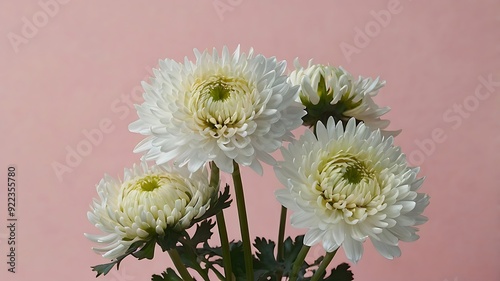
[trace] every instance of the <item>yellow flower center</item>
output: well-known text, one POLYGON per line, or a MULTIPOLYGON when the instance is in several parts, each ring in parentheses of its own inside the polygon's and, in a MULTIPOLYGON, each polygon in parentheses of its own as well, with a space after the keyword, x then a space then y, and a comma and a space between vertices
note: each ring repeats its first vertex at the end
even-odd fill
POLYGON ((154 175, 149 175, 137 180, 137 185, 134 185, 134 188, 139 188, 144 191, 152 191, 157 188, 161 186, 161 180, 160 176, 154 175))
POLYGON ((319 177, 316 189, 320 194, 317 203, 322 206, 338 218, 343 218, 348 224, 354 224, 361 220, 365 219, 367 215, 372 215, 378 212, 379 209, 383 207, 384 197, 382 194, 382 188, 374 172, 368 168, 368 165, 353 155, 345 153, 340 153, 328 158, 319 168, 319 177))
POLYGON ((254 105, 258 100, 258 96, 248 81, 241 77, 229 77, 222 75, 213 75, 211 76, 198 78, 192 86, 191 89, 192 94, 189 101, 190 112, 194 116, 196 123, 201 131, 207 135, 216 138, 228 139, 237 133, 240 128, 245 129, 245 122, 255 116, 254 105))
MULTIPOLYGON (((137 217, 143 219, 141 213, 146 212, 151 214, 154 220, 158 219, 160 212, 172 215, 172 220, 166 223, 174 225, 186 212, 186 207, 190 202, 193 195, 191 187, 188 181, 180 176, 173 174, 150 174, 138 177, 123 183, 117 203, 118 210, 128 217, 127 221, 135 222, 137 217)), ((141 227, 146 231, 150 233, 155 233, 155 224, 148 227, 141 227)))
POLYGON ((219 77, 218 80, 214 81, 210 81, 211 79, 206 81, 200 85, 201 89, 199 90, 205 94, 209 94, 213 101, 223 101, 227 99, 231 94, 231 88, 232 90, 231 83, 232 81, 228 79, 224 79, 219 77))

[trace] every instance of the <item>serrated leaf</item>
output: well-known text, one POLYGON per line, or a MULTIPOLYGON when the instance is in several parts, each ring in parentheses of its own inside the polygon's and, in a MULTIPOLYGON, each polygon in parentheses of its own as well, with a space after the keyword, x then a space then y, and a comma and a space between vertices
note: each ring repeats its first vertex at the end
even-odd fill
POLYGON ((210 206, 206 212, 205 213, 205 214, 198 218, 193 220, 191 225, 195 225, 194 224, 209 218, 215 215, 224 209, 229 207, 232 201, 230 198, 229 189, 229 185, 226 184, 225 189, 224 187, 224 192, 220 192, 218 198, 215 200, 211 202, 210 206))
MULTIPOLYGON (((301 235, 296 237, 294 242, 289 236, 284 242, 284 257, 285 257, 283 262, 284 266, 284 275, 288 277, 291 272, 291 271, 294 261, 296 260, 299 253, 303 245, 303 239, 304 235, 301 235)), ((303 274, 305 269, 301 269, 299 273, 299 275, 303 274)))
POLYGON ((232 242, 229 244, 231 259, 232 266, 233 272, 236 278, 236 280, 246 280, 245 265, 245 261, 244 254, 243 245, 241 241, 236 241, 238 242, 232 242))
POLYGON ((254 246, 257 250, 256 254, 257 258, 254 264, 254 274, 258 281, 263 280, 276 280, 276 274, 283 271, 283 268, 281 264, 277 262, 274 253, 274 249, 276 244, 272 241, 257 237, 254 242, 254 246))
POLYGON ((169 250, 175 248, 178 242, 181 237, 188 237, 188 233, 184 231, 180 232, 169 229, 167 229, 164 236, 158 236, 156 240, 157 243, 161 248, 164 252, 169 250))
POLYGON ((186 267, 191 268, 195 270, 200 274, 208 276, 208 269, 210 266, 206 267, 202 267, 201 262, 208 264, 212 264, 211 261, 206 260, 205 255, 202 250, 197 249, 197 247, 201 242, 206 244, 208 239, 210 239, 213 233, 211 230, 216 224, 210 220, 205 220, 198 224, 195 232, 191 238, 186 231, 184 235, 179 237, 177 240, 181 244, 177 244, 175 247, 179 254, 182 262, 186 267))
POLYGON ((321 256, 315 260, 311 265, 310 263, 311 268, 313 266, 319 266, 322 261, 323 261, 324 257, 325 256, 321 256))
POLYGON ((129 255, 131 254, 141 247, 147 242, 143 241, 137 241, 130 245, 128 249, 125 254, 117 258, 113 261, 109 263, 105 264, 95 265, 97 266, 92 266, 92 271, 96 271, 97 273, 96 277, 97 277, 101 275, 105 275, 116 265, 118 270, 120 262, 129 255))
POLYGON ((196 250, 189 245, 187 244, 182 244, 182 246, 179 246, 175 249, 179 252, 180 258, 182 262, 186 267, 191 268, 195 270, 200 273, 203 272, 208 275, 208 270, 200 265, 200 262, 199 255, 196 250))
POLYGON ((96 271, 97 273, 96 277, 98 277, 101 275, 105 275, 119 262, 111 262, 111 263, 96 265, 97 266, 92 266, 92 271, 96 271))
POLYGON ((165 272, 161 273, 161 277, 160 275, 153 275, 151 281, 183 281, 182 278, 179 277, 175 271, 170 268, 168 268, 165 272))
POLYGON ((213 235, 212 228, 216 225, 214 221, 213 224, 211 220, 205 220, 198 224, 197 227, 196 231, 192 237, 191 236, 190 242, 193 248, 196 248, 199 244, 207 242, 211 237, 213 235))
POLYGON ((326 281, 350 281, 354 280, 352 271, 350 269, 349 271, 350 265, 346 263, 342 263, 339 265, 331 271, 330 276, 323 280, 326 281))
POLYGON ((205 242, 202 248, 197 248, 197 252, 198 251, 204 255, 208 255, 210 257, 215 257, 219 256, 222 257, 222 250, 220 246, 214 247, 210 246, 207 242, 205 242))
POLYGON ((262 269, 268 271, 274 271, 279 269, 279 263, 275 260, 274 249, 276 244, 272 241, 264 238, 258 238, 258 236, 255 240, 254 245, 258 252, 256 253, 257 257, 256 263, 254 267, 256 269, 262 269))
MULTIPOLYGON (((233 273, 238 281, 246 281, 245 266, 244 255, 242 243, 241 241, 230 241, 229 246, 233 273)), ((223 256, 221 247, 211 247, 208 243, 204 243, 203 248, 198 248, 197 251, 199 255, 207 256, 207 257, 213 265, 217 265, 223 268, 222 256, 223 256)))
POLYGON ((137 251, 132 253, 133 256, 140 260, 145 258, 148 259, 153 259, 154 256, 154 252, 156 243, 156 239, 152 239, 146 243, 141 249, 137 251))

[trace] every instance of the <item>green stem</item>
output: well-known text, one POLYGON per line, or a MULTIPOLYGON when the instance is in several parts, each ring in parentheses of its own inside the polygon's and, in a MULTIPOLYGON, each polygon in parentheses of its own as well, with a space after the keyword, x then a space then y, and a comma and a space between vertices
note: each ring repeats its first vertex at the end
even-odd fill
POLYGON ((335 255, 337 251, 336 249, 335 251, 328 253, 325 256, 317 270, 314 274, 311 279, 311 281, 316 281, 320 280, 320 279, 325 271, 325 270, 332 260, 335 255))
MULTIPOLYGON (((230 251, 229 242, 225 220, 223 210, 216 214, 216 217, 219 235, 221 243, 221 247, 223 256, 224 272, 227 280, 232 281, 233 279, 232 267, 230 251)), ((211 164, 211 170, 210 185, 219 187, 219 183, 220 173, 219 169, 213 161, 211 164)))
POLYGON ((310 248, 309 246, 303 245, 292 267, 292 271, 290 275, 290 281, 294 281, 297 280, 298 274, 298 273, 304 262, 306 256, 310 248))
POLYGON ((218 166, 213 162, 211 162, 210 164, 211 169, 210 182, 210 186, 216 186, 218 190, 220 178, 220 172, 218 166))
POLYGON ((281 210, 278 239, 277 252, 277 260, 280 261, 284 260, 284 240, 286 223, 287 215, 287 208, 283 206, 282 205, 281 210))
MULTIPOLYGON (((284 240, 286 223, 287 213, 287 208, 283 206, 281 208, 280 220, 278 238, 277 253, 276 258, 279 262, 284 260, 284 240)), ((276 280, 281 280, 283 275, 283 271, 282 270, 278 270, 276 276, 276 280)))
POLYGON ((243 188, 239 166, 236 162, 233 162, 234 170, 232 174, 233 182, 235 190, 237 205, 238 214, 240 225, 240 229, 243 246, 246 274, 246 280, 250 281, 254 280, 253 273, 253 259, 252 255, 248 224, 243 188))
POLYGON ((168 250, 168 252, 174 264, 177 269, 183 280, 188 281, 194 281, 194 280, 188 271, 181 259, 176 249, 170 249, 172 250, 168 250))
POLYGON ((221 245, 223 257, 224 271, 226 278, 226 280, 231 281, 233 280, 231 257, 228 236, 223 211, 221 210, 220 212, 216 214, 217 223, 221 245))

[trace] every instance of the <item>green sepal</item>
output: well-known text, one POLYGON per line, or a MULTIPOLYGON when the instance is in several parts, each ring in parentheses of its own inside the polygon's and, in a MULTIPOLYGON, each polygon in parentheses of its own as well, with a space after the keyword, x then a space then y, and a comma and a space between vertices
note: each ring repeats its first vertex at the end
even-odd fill
MULTIPOLYGON (((345 126, 351 117, 343 114, 345 111, 353 109, 362 104, 362 100, 354 102, 352 96, 350 99, 348 93, 344 94, 335 104, 332 104, 334 96, 333 89, 327 87, 325 79, 321 74, 318 84, 317 92, 318 94, 319 100, 317 104, 313 104, 307 99, 301 97, 301 101, 306 108, 307 114, 302 117, 303 125, 310 127, 315 127, 318 121, 322 123, 326 126, 329 117, 333 117, 336 122, 341 121, 345 126)), ((360 119, 355 121, 359 123, 360 119)))

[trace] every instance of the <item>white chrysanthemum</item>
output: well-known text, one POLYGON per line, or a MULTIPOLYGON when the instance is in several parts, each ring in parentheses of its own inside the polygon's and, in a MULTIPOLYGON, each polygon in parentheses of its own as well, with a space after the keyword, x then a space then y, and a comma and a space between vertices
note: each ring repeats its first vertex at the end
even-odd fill
POLYGON ((146 241, 158 236, 165 235, 166 229, 181 230, 188 228, 191 224, 193 219, 201 217, 209 206, 212 196, 216 192, 214 187, 209 186, 208 175, 204 169, 191 175, 187 169, 158 166, 148 167, 144 162, 140 165, 134 165, 132 169, 125 169, 123 182, 106 175, 97 186, 100 201, 95 199, 88 214, 89 221, 106 234, 102 235, 95 235, 85 234, 90 240, 107 245, 100 248, 92 248, 97 252, 103 254, 104 258, 114 259, 124 254, 132 243, 142 240, 146 241))
POLYGON ((283 75, 287 64, 283 61, 278 63, 276 58, 267 58, 261 55, 253 56, 252 49, 248 55, 239 52, 239 46, 232 55, 225 46, 220 57, 215 49, 212 54, 206 51, 201 53, 195 49, 196 62, 191 62, 186 58, 183 64, 169 59, 160 62, 160 68, 154 71, 155 75, 150 84, 143 83, 145 103, 136 107, 140 118, 129 126, 130 131, 149 136, 136 146, 134 152, 146 152, 144 156, 146 160, 155 160, 159 165, 174 159, 179 166, 188 165, 190 171, 196 171, 209 161, 214 161, 220 169, 226 172, 233 172, 233 160, 239 164, 249 166, 257 172, 262 173, 260 160, 270 164, 276 163, 270 154, 279 148, 284 140, 291 140, 291 131, 302 124, 301 118, 305 113, 301 104, 295 101, 299 87, 292 87, 286 81, 287 77, 283 75))
MULTIPOLYGON (((295 64, 296 69, 290 75, 289 80, 291 84, 300 86, 299 96, 301 101, 306 107, 308 114, 304 118, 304 124, 310 126, 315 125, 317 121, 326 122, 331 115, 337 121, 341 121, 345 124, 350 118, 354 118, 359 122, 363 122, 369 127, 373 129, 384 129, 391 123, 387 120, 381 120, 380 117, 389 111, 390 107, 385 107, 381 108, 373 101, 372 97, 376 96, 379 89, 385 85, 385 81, 380 81, 378 77, 375 79, 359 77, 356 81, 352 75, 342 68, 338 68, 319 64, 314 64, 310 61, 308 67, 304 68, 300 66, 296 59, 295 64)), ((392 135, 397 135, 400 131, 382 131, 383 135, 387 136, 392 135)))
POLYGON ((309 130, 297 141, 289 145, 288 149, 282 148, 284 160, 275 169, 278 178, 287 188, 276 192, 278 201, 294 212, 291 218, 291 225, 300 228, 308 228, 303 243, 310 246, 321 242, 326 252, 332 252, 342 245, 347 257, 355 263, 361 258, 363 251, 363 243, 368 237, 380 253, 387 258, 400 256, 399 241, 413 241, 419 238, 416 226, 423 223, 428 219, 421 215, 429 200, 427 195, 417 192, 424 178, 416 179, 419 168, 411 168, 407 166, 405 155, 401 153, 400 148, 393 146, 393 137, 384 139, 379 130, 372 131, 362 123, 357 125, 354 118, 349 120, 345 128, 340 121, 336 124, 331 117, 325 126, 319 121, 316 128, 317 138, 309 130))

